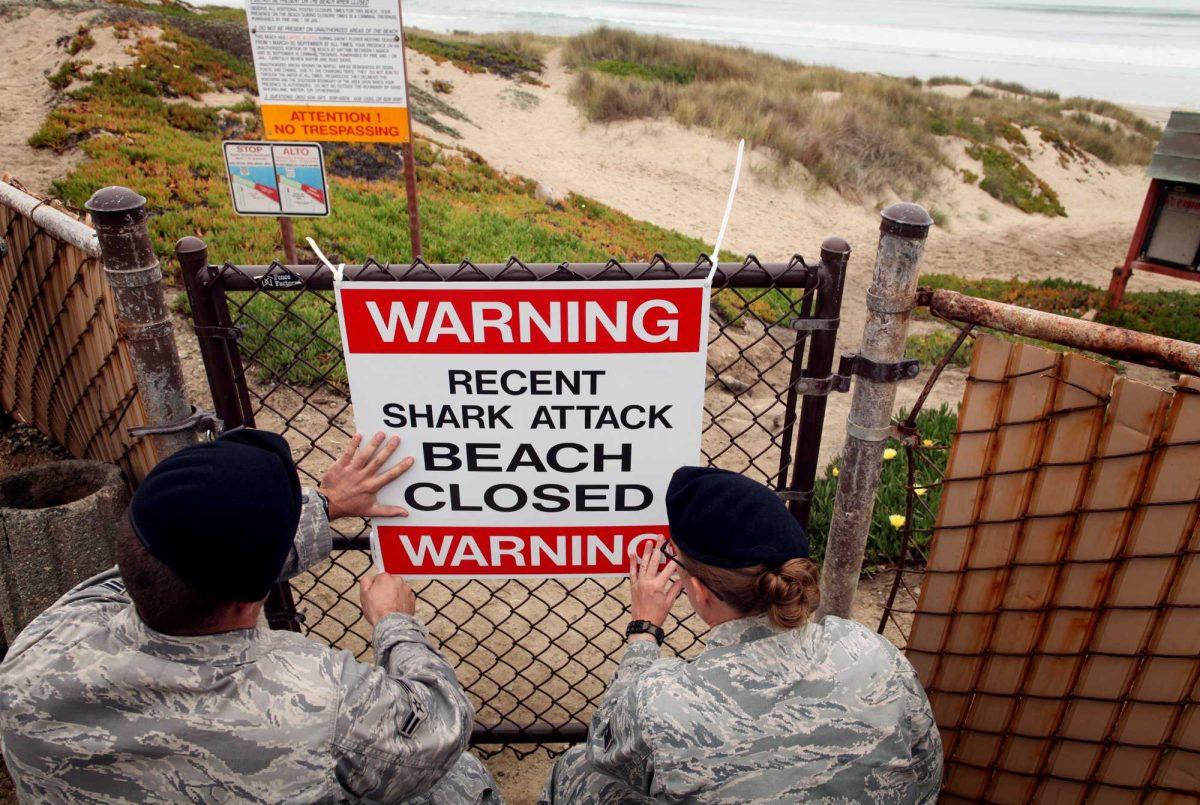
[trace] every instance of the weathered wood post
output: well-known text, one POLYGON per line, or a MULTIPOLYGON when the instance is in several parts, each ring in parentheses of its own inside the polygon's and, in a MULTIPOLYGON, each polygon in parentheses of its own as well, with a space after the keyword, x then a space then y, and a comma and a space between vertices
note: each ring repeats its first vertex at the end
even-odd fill
MULTIPOLYGON (((882 454, 889 434, 897 379, 879 380, 860 373, 855 382, 831 524, 821 576, 821 613, 848 618, 859 580, 882 463, 882 454)), ((932 220, 921 206, 901 202, 882 211, 881 233, 872 283, 867 293, 867 316, 859 355, 867 362, 893 366, 904 357, 910 310, 915 306, 919 262, 932 220)))
MULTIPOLYGON (((182 368, 162 287, 162 272, 154 251, 147 225, 146 198, 125 187, 106 187, 96 192, 85 205, 92 216, 97 235, 106 282, 112 291, 119 333, 125 342, 137 380, 139 398, 145 410, 148 425, 157 427, 180 425, 191 416, 192 409, 187 397, 182 368)), ((175 432, 154 434, 152 443, 159 460, 197 441, 192 427, 183 427, 175 432)))

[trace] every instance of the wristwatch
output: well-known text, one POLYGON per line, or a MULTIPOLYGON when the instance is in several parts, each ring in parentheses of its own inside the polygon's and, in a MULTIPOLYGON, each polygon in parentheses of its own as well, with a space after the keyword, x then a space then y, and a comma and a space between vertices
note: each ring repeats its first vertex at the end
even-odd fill
POLYGON ((636 634, 649 634, 653 636, 659 646, 663 644, 665 637, 665 633, 661 627, 647 620, 633 620, 628 625, 625 632, 627 638, 636 634))

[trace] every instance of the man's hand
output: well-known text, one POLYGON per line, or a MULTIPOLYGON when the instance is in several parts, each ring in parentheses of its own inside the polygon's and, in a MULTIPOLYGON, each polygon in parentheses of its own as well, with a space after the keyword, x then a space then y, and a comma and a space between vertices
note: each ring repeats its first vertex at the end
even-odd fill
POLYGON ((387 614, 398 613, 414 615, 416 603, 415 593, 401 576, 382 573, 371 576, 364 576, 360 581, 360 599, 364 617, 372 627, 387 614))
POLYGON ((356 434, 348 447, 323 476, 317 489, 329 499, 329 517, 331 521, 345 516, 380 517, 408 516, 408 511, 402 507, 377 504, 377 494, 384 486, 395 480, 413 465, 413 459, 409 456, 385 471, 380 470, 400 445, 399 437, 394 436, 385 443, 384 433, 378 433, 364 446, 362 434, 356 434))
POLYGON ((664 541, 660 536, 651 549, 632 557, 630 565, 631 599, 630 615, 632 620, 646 620, 660 627, 683 588, 682 579, 671 580, 675 569, 675 561, 668 561, 663 565, 664 556, 661 549, 664 541))

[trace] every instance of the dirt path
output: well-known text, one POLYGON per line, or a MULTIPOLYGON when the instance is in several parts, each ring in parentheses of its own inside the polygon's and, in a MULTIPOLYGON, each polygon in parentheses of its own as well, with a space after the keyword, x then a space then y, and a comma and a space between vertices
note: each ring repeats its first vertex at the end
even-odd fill
POLYGON ((54 72, 68 57, 65 51, 54 44, 59 37, 73 33, 92 16, 95 12, 68 13, 39 8, 17 7, 0 0, 0 30, 4 32, 5 46, 0 59, 0 152, 3 156, 0 174, 12 173, 32 190, 39 193, 47 190, 52 179, 66 174, 83 156, 77 152, 61 156, 49 150, 31 148, 27 141, 43 123, 55 95, 47 80, 47 75, 54 72))

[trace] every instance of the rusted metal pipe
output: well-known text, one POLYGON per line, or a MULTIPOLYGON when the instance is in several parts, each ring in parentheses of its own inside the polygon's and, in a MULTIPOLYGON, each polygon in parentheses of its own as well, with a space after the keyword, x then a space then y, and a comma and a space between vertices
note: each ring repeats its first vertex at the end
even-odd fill
POLYGON ((1097 353, 1120 360, 1177 371, 1200 376, 1200 345, 1164 337, 969 296, 951 291, 922 288, 918 295, 918 304, 927 307, 937 315, 950 320, 987 327, 1022 336, 1052 342, 1073 348, 1097 353))
MULTIPOLYGON (((97 191, 85 205, 93 216, 106 281, 112 292, 119 334, 126 344, 138 385, 138 393, 149 425, 172 425, 185 419, 193 412, 186 393, 182 368, 162 287, 162 274, 147 227, 146 199, 131 190, 121 187, 108 187, 97 191)), ((153 435, 151 443, 159 460, 195 442, 196 434, 190 430, 177 433, 153 435)))
MULTIPOLYGON (((855 382, 835 501, 821 577, 821 603, 818 615, 849 617, 862 566, 879 478, 882 470, 882 452, 891 430, 890 421, 896 394, 895 381, 883 382, 859 375, 855 382)), ((859 354, 871 361, 887 364, 899 362, 904 355, 910 310, 915 305, 918 266, 932 220, 925 210, 916 204, 895 204, 884 210, 873 280, 867 294, 867 318, 859 354)))

